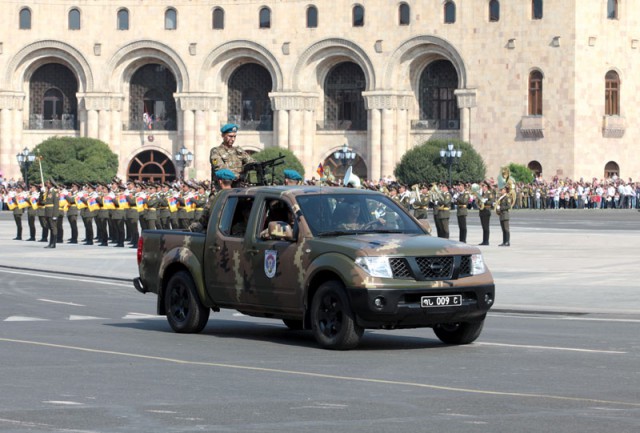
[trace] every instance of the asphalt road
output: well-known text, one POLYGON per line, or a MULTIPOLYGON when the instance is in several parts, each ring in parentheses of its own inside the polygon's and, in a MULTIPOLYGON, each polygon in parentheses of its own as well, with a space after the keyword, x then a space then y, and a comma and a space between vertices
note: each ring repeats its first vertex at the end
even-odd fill
POLYGON ((640 343, 636 337, 640 318, 591 314, 537 314, 494 312, 488 316, 484 332, 476 343, 461 347, 441 345, 430 329, 367 332, 357 351, 337 352, 319 349, 310 333, 289 331, 279 322, 247 317, 228 311, 213 314, 203 333, 196 335, 175 335, 163 318, 154 317, 156 296, 139 294, 127 283, 0 268, 0 431, 5 432, 450 432, 637 432, 640 418, 640 343))

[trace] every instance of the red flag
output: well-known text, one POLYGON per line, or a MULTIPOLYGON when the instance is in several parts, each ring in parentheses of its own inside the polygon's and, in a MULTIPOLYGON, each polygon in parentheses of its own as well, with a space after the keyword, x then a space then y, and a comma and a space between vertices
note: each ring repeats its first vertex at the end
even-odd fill
POLYGON ((324 174, 324 169, 322 163, 319 163, 318 167, 316 171, 319 176, 322 177, 324 174))

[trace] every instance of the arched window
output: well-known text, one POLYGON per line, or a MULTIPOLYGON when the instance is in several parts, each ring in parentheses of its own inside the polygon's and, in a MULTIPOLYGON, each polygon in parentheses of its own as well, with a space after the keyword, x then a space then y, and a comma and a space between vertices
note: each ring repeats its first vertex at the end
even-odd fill
POLYGON ((402 25, 409 25, 410 23, 410 6, 406 3, 401 3, 399 6, 399 24, 402 25))
POLYGON ((75 8, 74 8, 69 11, 68 16, 68 29, 71 30, 80 30, 81 26, 81 15, 79 10, 75 8))
POLYGON ((618 1, 616 0, 608 0, 607 5, 607 18, 613 20, 618 19, 618 1))
POLYGON ((448 24, 450 24, 455 23, 456 19, 456 7, 454 2, 452 1, 447 1, 444 5, 444 22, 448 24))
POLYGON ((532 0, 532 19, 537 20, 542 19, 543 17, 543 0, 532 0))
POLYGON ((620 114, 620 82, 619 75, 614 71, 608 71, 605 76, 605 115, 611 116, 620 114))
POLYGON ((218 7, 213 10, 213 29, 224 29, 224 10, 218 7))
POLYGON ((120 9, 117 13, 117 29, 120 30, 129 30, 129 11, 126 9, 120 9))
POLYGON ((318 11, 316 7, 314 6, 309 6, 306 11, 306 27, 309 28, 317 28, 318 26, 318 11))
POLYGON ((271 27, 271 12, 269 8, 265 7, 264 7, 260 9, 259 16, 259 28, 265 29, 271 27))
POLYGON ((324 83, 325 103, 325 124, 324 129, 333 130, 367 130, 367 115, 362 94, 366 87, 365 75, 360 66, 352 62, 343 62, 333 67, 327 76, 324 83))
POLYGON ((19 29, 25 29, 23 30, 31 29, 31 11, 30 9, 25 7, 20 10, 19 15, 19 29))
POLYGON ((543 113, 542 109, 543 85, 543 76, 541 72, 536 70, 531 72, 529 76, 529 92, 528 115, 542 115, 543 113))
POLYGON ((500 4, 498 0, 490 0, 489 3, 489 21, 492 22, 498 22, 500 18, 500 4))
POLYGON ((165 30, 176 30, 177 28, 177 12, 174 8, 170 8, 165 11, 165 30))
POLYGON ((129 130, 177 130, 177 115, 174 94, 177 88, 176 80, 172 72, 164 65, 153 63, 141 67, 131 76, 129 91, 129 130))
POLYGON ((248 63, 237 68, 233 73, 229 81, 228 94, 228 121, 239 124, 242 130, 273 131, 273 113, 270 99, 268 95, 273 89, 272 79, 268 70, 260 64, 248 63))
POLYGON ((458 86, 458 78, 457 73, 452 63, 447 60, 437 60, 430 63, 420 75, 419 90, 419 98, 420 119, 425 120, 432 124, 434 128, 443 129, 459 129, 459 111, 454 93, 458 86))
POLYGON ((77 102, 78 82, 73 72, 66 66, 56 63, 47 63, 36 70, 30 78, 29 89, 30 95, 29 129, 65 129, 72 130, 76 128, 77 102))
POLYGON ((353 7, 352 12, 352 23, 353 27, 360 27, 364 26, 365 12, 364 7, 360 5, 357 5, 353 7))

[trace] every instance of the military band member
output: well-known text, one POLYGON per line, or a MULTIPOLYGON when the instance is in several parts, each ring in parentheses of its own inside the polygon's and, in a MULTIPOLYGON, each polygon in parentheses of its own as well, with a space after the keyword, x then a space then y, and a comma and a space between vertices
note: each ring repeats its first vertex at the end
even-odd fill
POLYGON ((490 229, 490 222, 491 214, 494 202, 494 197, 490 183, 486 181, 482 183, 482 194, 478 203, 479 211, 479 216, 483 232, 483 241, 478 245, 489 245, 490 229))
POLYGON ((448 190, 448 186, 445 184, 441 184, 439 194, 437 194, 437 199, 435 203, 435 220, 438 237, 448 239, 449 237, 449 227, 450 209, 452 201, 452 197, 448 190))
POLYGON ((148 195, 146 199, 147 208, 146 213, 146 217, 148 229, 153 230, 157 229, 156 225, 157 219, 157 208, 160 202, 159 194, 158 196, 157 191, 157 184, 151 183, 148 187, 148 195))
POLYGON ((70 226, 71 232, 71 237, 67 242, 73 244, 78 244, 78 236, 77 219, 79 214, 78 205, 76 200, 78 196, 80 189, 80 185, 74 182, 71 186, 69 193, 65 197, 67 204, 67 219, 70 226))
POLYGON ((510 232, 509 228, 510 210, 512 206, 511 202, 511 198, 509 194, 510 185, 506 184, 500 191, 501 195, 496 204, 496 211, 499 216, 501 228, 502 229, 503 241, 499 246, 510 246, 510 232))
POLYGON ((16 237, 12 240, 22 240, 22 232, 23 228, 22 224, 23 208, 18 205, 18 199, 27 200, 26 195, 21 184, 17 184, 14 190, 9 191, 8 201, 9 207, 12 211, 14 219, 16 226, 16 237))
POLYGON ((129 238, 128 240, 132 248, 137 248, 137 245, 139 237, 139 231, 138 227, 139 219, 139 212, 137 206, 136 197, 141 188, 132 180, 127 181, 127 188, 125 191, 125 196, 128 203, 129 207, 125 212, 126 222, 128 229, 129 238))
POLYGON ((176 198, 179 206, 177 215, 179 227, 178 225, 179 230, 184 230, 188 229, 193 212, 190 201, 193 196, 193 192, 190 183, 185 181, 182 185, 182 190, 176 198))
POLYGON ((194 232, 206 232, 210 216, 211 208, 213 204, 216 193, 221 190, 232 189, 233 182, 237 179, 235 175, 231 170, 225 169, 220 169, 214 173, 218 188, 216 189, 212 187, 211 193, 203 210, 202 216, 189 227, 190 230, 194 232))
POLYGON ((113 201, 108 197, 109 193, 107 185, 101 182, 98 186, 98 196, 97 200, 99 205, 98 213, 96 219, 97 230, 99 246, 108 246, 109 235, 108 228, 110 214, 109 203, 113 201))
POLYGON ((206 205, 208 200, 208 197, 206 185, 203 183, 199 183, 196 195, 194 199, 195 204, 195 208, 193 222, 198 222, 202 216, 206 205))
POLYGON ((87 206, 83 209, 84 213, 83 219, 85 228, 85 238, 84 245, 94 245, 94 236, 93 223, 98 214, 98 208, 96 208, 98 197, 95 186, 91 184, 87 184, 85 187, 85 193, 81 198, 82 202, 87 206))
POLYGON ((457 187, 458 195, 456 199, 456 211, 459 230, 459 241, 466 243, 467 231, 467 224, 468 206, 470 198, 469 193, 465 190, 465 186, 463 182, 460 182, 457 187))
POLYGON ((37 217, 38 207, 39 209, 38 201, 39 195, 38 188, 35 184, 31 184, 29 194, 29 201, 30 205, 27 209, 28 227, 29 225, 30 237, 26 241, 36 241, 36 231, 35 220, 37 217))
POLYGON ((238 128, 236 124, 228 123, 221 128, 222 142, 219 146, 212 148, 210 152, 210 161, 213 176, 217 170, 224 169, 230 169, 238 179, 245 164, 255 161, 249 154, 239 147, 234 147, 238 128))
POLYGON ((419 193, 416 194, 416 198, 412 205, 414 212, 414 217, 417 219, 428 219, 429 195, 428 185, 424 184, 417 187, 419 193))
POLYGON ((59 201, 57 223, 57 243, 64 243, 64 220, 66 213, 69 204, 67 200, 67 196, 70 192, 64 187, 58 189, 59 193, 58 192, 59 201))
POLYGON ((161 183, 161 189, 158 193, 159 201, 158 208, 157 212, 158 212, 157 226, 161 229, 170 229, 170 221, 171 213, 169 207, 168 200, 173 194, 171 191, 171 185, 167 182, 161 183))
POLYGON ((45 207, 43 199, 44 184, 38 184, 37 186, 40 192, 38 192, 37 197, 37 204, 38 206, 36 214, 40 224, 42 233, 41 237, 38 242, 48 242, 49 234, 49 229, 46 218, 45 213, 45 207))
POLYGON ((45 183, 41 197, 45 208, 45 218, 50 232, 49 235, 49 244, 44 248, 56 248, 56 243, 58 238, 57 227, 57 222, 59 211, 59 192, 57 188, 57 184, 51 179, 48 179, 45 183))
POLYGON ((112 183, 112 191, 110 194, 113 200, 115 208, 111 210, 110 216, 113 223, 113 239, 116 244, 115 247, 124 247, 125 231, 125 227, 126 209, 128 209, 128 202, 124 198, 124 187, 117 181, 115 179, 112 183))

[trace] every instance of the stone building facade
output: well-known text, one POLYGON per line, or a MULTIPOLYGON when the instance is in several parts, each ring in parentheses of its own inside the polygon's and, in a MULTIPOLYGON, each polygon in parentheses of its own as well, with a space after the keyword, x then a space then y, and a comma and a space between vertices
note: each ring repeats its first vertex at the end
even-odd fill
POLYGON ((303 163, 309 178, 321 162, 339 172, 343 167, 333 154, 345 145, 355 152, 354 170, 361 177, 374 178, 389 175, 406 150, 432 137, 457 138, 470 142, 486 161, 489 176, 496 176, 501 165, 511 162, 527 165, 547 177, 639 176, 640 159, 635 155, 640 131, 631 121, 638 110, 640 41, 640 0, 388 0, 346 2, 339 0, 144 0, 24 0, 2 4, 0 36, 0 167, 6 177, 21 177, 15 154, 54 135, 95 137, 108 143, 120 159, 119 176, 172 180, 182 169, 174 156, 184 146, 194 157, 186 176, 204 179, 209 176, 209 148, 220 143, 219 126, 230 121, 242 125, 237 144, 252 152, 275 146, 291 149, 303 163))

